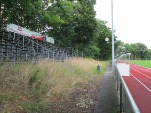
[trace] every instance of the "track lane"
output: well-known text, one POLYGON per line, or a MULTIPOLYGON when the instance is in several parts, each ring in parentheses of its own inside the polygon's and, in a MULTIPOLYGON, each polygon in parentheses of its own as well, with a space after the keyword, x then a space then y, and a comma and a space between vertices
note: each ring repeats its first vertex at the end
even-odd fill
POLYGON ((130 68, 134 70, 147 77, 150 79, 151 79, 150 73, 151 75, 151 73, 145 72, 147 71, 143 72, 145 71, 138 71, 138 70, 134 68, 130 68))
POLYGON ((130 68, 130 70, 131 76, 123 76, 123 78, 129 89, 139 109, 141 113, 151 113, 151 106, 150 108, 151 104, 151 78, 150 80, 151 75, 150 70, 146 69, 143 67, 142 66, 142 70, 140 66, 136 67, 138 66, 131 65, 130 68))
POLYGON ((142 73, 139 72, 141 71, 134 70, 132 67, 130 70, 130 73, 140 81, 146 86, 150 89, 151 89, 151 78, 146 75, 142 73))
POLYGON ((146 68, 138 65, 131 64, 131 68, 134 68, 145 73, 146 73, 150 74, 148 75, 151 76, 151 69, 150 68, 146 68))
POLYGON ((150 89, 143 83, 137 78, 133 75, 131 74, 130 75, 134 77, 132 78, 134 78, 143 86, 151 93, 151 89, 150 89))

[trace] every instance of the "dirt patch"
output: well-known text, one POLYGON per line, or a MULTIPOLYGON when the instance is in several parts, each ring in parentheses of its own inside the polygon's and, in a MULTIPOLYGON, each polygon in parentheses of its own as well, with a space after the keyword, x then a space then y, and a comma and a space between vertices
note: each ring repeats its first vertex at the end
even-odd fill
POLYGON ((93 81, 94 82, 86 83, 81 83, 77 84, 77 87, 65 98, 53 98, 53 104, 50 108, 45 111, 45 113, 55 113, 53 112, 58 113, 93 113, 95 108, 96 102, 98 99, 98 91, 100 86, 99 77, 98 78, 93 81))

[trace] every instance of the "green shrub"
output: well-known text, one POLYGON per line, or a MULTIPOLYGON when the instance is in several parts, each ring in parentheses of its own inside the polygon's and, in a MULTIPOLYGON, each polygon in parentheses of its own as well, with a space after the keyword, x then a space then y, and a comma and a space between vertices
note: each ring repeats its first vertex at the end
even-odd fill
POLYGON ((25 112, 30 113, 41 113, 45 110, 49 108, 51 105, 50 101, 49 103, 38 102, 40 103, 27 103, 22 105, 23 108, 25 112))
POLYGON ((33 72, 33 73, 29 79, 29 85, 31 85, 31 86, 37 81, 39 69, 37 69, 37 70, 33 72))

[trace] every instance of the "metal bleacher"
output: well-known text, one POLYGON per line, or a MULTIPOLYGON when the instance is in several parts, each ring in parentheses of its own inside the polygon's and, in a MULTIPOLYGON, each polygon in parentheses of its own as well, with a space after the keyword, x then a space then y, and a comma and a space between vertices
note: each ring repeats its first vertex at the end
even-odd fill
POLYGON ((52 59, 53 61, 57 60, 62 61, 71 56, 66 50, 53 45, 50 43, 42 41, 36 40, 38 39, 33 39, 27 36, 24 36, 20 34, 12 32, 9 32, 4 30, 0 30, 0 63, 6 62, 10 62, 14 64, 21 61, 29 61, 34 60, 32 61, 36 62, 40 59, 52 59))

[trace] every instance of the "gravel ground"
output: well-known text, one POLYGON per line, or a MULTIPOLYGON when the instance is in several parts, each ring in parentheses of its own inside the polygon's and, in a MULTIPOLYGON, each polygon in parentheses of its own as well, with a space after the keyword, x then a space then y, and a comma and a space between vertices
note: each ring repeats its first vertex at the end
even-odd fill
POLYGON ((97 103, 96 104, 94 113, 117 113, 118 109, 118 100, 116 90, 116 80, 114 75, 112 75, 112 68, 110 65, 104 74, 101 78, 100 80, 100 84, 101 84, 99 89, 101 90, 98 93, 99 96, 98 97, 97 103))

